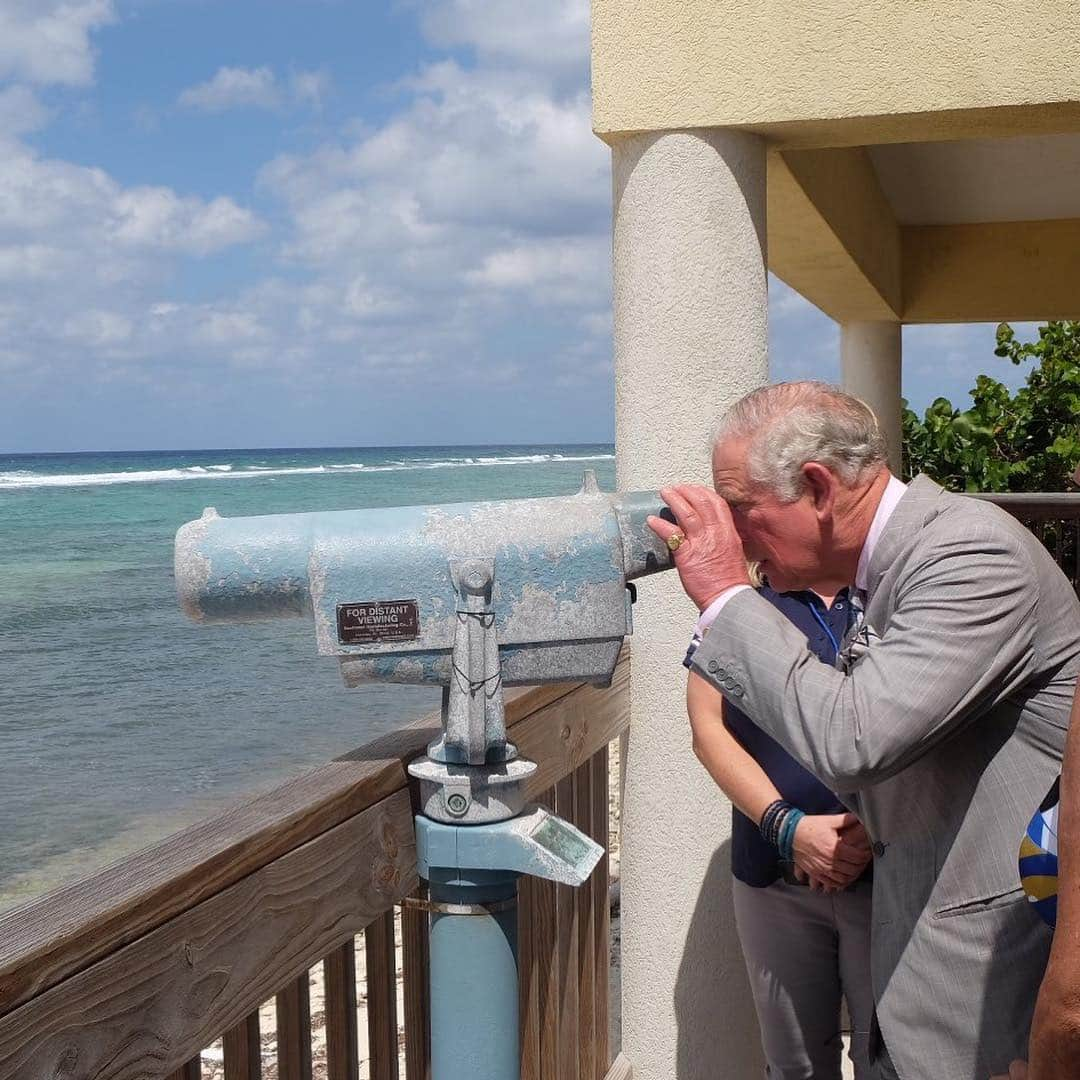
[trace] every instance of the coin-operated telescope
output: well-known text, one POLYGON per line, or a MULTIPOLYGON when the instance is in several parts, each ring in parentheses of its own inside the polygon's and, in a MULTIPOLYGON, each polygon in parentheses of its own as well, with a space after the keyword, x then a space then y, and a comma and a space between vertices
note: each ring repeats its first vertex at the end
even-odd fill
POLYGON ((526 780, 537 770, 507 739, 503 703, 504 686, 574 681, 609 684, 624 637, 631 633, 632 580, 672 566, 671 553, 646 524, 647 516, 665 510, 657 493, 603 494, 589 472, 579 494, 567 497, 225 519, 211 509, 179 530, 176 540, 176 583, 183 610, 198 622, 229 622, 293 616, 313 618, 318 652, 338 657, 346 686, 378 681, 442 686, 442 733, 408 770, 420 783, 422 815, 416 818, 419 871, 431 884, 432 1080, 461 1077, 518 1080, 515 880, 523 872, 578 886, 587 879, 603 850, 570 824, 524 801, 526 780))

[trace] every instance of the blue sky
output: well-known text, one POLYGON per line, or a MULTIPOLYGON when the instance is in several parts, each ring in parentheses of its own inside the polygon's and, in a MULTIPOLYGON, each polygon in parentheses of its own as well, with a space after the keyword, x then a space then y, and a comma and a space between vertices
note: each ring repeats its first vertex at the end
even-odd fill
MULTIPOLYGON (((588 0, 0 0, 0 451, 442 443, 604 441, 612 439, 609 151, 589 130, 588 0)), ((940 392, 958 403, 983 369, 1015 385, 1023 374, 992 356, 993 328, 913 327, 905 330, 905 393, 920 408, 940 392)), ((773 378, 838 378, 838 331, 830 320, 774 279, 771 290, 771 363, 773 378)))

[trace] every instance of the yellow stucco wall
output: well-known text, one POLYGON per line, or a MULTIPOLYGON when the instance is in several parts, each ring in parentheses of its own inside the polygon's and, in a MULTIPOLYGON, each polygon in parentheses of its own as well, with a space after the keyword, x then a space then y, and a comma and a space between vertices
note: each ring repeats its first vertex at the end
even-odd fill
POLYGON ((817 306, 840 322, 900 319, 903 307, 901 234, 869 159, 862 147, 841 149, 771 152, 768 158, 768 244, 770 269, 817 306))
POLYGON ((1080 5, 1074 0, 1029 0, 1022 4, 992 0, 592 0, 594 127, 603 138, 622 132, 720 126, 744 127, 769 134, 775 144, 791 146, 841 145, 1080 129, 1080 5))
POLYGON ((902 230, 904 289, 904 322, 954 322, 1006 320, 1036 320, 1080 317, 1080 220, 1056 220, 945 226, 907 227, 902 230))

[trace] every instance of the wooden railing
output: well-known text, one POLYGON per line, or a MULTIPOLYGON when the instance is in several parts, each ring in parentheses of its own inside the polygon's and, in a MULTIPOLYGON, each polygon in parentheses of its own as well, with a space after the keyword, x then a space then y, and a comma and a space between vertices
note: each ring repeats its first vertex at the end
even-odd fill
POLYGON ((1009 512, 1031 530, 1044 544, 1075 588, 1080 589, 1080 494, 1066 493, 989 493, 974 496, 994 502, 1009 512))
MULTIPOLYGON (((418 890, 410 791, 405 766, 434 736, 438 724, 429 720, 410 726, 79 881, 0 916, 0 1080, 200 1080, 207 1075, 232 1080, 305 1080, 318 1073, 332 1080, 390 1080, 428 1077, 427 916, 408 906, 395 916, 395 905, 418 890), (358 998, 366 1003, 366 1041, 358 1027, 358 998), (324 1006, 312 1013, 311 985, 322 990, 324 1006)), ((581 890, 523 878, 519 904, 522 1076, 528 1080, 586 1080, 629 1075, 624 1059, 611 1062, 608 1046, 609 871, 605 857, 581 890)), ((624 652, 609 690, 580 686, 542 687, 507 695, 507 723, 520 752, 540 764, 528 792, 606 845, 608 825, 608 746, 628 724, 629 662, 624 652)))

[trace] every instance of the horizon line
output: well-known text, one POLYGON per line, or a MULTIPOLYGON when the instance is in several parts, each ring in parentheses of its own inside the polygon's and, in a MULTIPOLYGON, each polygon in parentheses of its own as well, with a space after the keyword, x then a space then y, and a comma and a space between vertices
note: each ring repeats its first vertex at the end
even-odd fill
POLYGON ((496 447, 515 448, 542 447, 564 447, 615 446, 614 441, 600 440, 596 441, 458 443, 423 443, 361 445, 257 446, 116 449, 62 450, 22 450, 0 449, 0 457, 41 456, 75 456, 101 454, 159 454, 305 451, 326 450, 414 450, 437 449, 487 449, 496 447))

